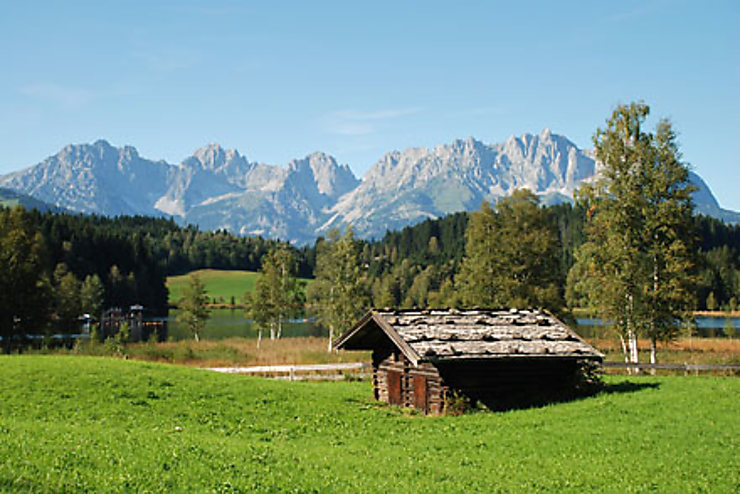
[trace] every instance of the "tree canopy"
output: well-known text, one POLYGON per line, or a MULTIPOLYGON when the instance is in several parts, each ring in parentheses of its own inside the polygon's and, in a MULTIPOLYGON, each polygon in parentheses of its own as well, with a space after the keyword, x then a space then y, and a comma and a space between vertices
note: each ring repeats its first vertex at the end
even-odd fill
POLYGON ((352 229, 348 228, 341 237, 337 230, 330 232, 329 238, 317 244, 317 252, 315 280, 309 287, 308 292, 309 309, 329 331, 329 349, 331 349, 334 336, 351 327, 370 306, 370 300, 366 286, 366 282, 359 259, 359 244, 354 238, 352 229))
POLYGON ((20 207, 0 210, 0 335, 3 339, 3 346, 6 352, 10 352, 14 339, 21 339, 30 333, 43 332, 50 317, 52 306, 51 287, 48 273, 43 262, 44 254, 44 245, 42 236, 34 227, 32 219, 27 211, 20 207))
POLYGON ((465 306, 498 307, 540 307, 559 313, 564 304, 560 290, 558 263, 559 243, 557 232, 547 210, 540 207, 538 197, 526 189, 518 189, 510 196, 499 201, 495 211, 485 202, 479 211, 472 214, 466 236, 466 251, 457 281, 465 306))
POLYGON ((196 275, 191 275, 185 288, 183 295, 178 304, 180 311, 176 319, 187 327, 196 341, 200 341, 200 336, 210 316, 210 312, 206 305, 208 300, 205 287, 201 279, 196 275))
POLYGON ((601 317, 611 322, 622 336, 627 338, 625 348, 630 360, 637 361, 636 335, 643 334, 651 339, 654 359, 655 341, 675 336, 677 320, 685 317, 694 304, 693 296, 694 242, 691 193, 693 189, 688 182, 688 166, 681 162, 675 133, 667 120, 660 120, 654 133, 643 131, 643 125, 649 114, 649 107, 641 102, 616 107, 605 129, 598 129, 594 137, 596 156, 602 167, 599 179, 592 185, 583 185, 579 191, 580 200, 586 205, 588 216, 587 228, 588 240, 578 251, 573 282, 601 317))
POLYGON ((286 246, 281 246, 270 251, 264 258, 260 275, 255 284, 255 293, 245 295, 247 302, 247 314, 255 323, 260 331, 259 336, 261 340, 261 330, 269 327, 271 339, 281 338, 282 334, 282 324, 287 319, 299 317, 303 312, 303 308, 305 304, 304 283, 299 281, 296 277, 296 260, 292 251, 286 246))

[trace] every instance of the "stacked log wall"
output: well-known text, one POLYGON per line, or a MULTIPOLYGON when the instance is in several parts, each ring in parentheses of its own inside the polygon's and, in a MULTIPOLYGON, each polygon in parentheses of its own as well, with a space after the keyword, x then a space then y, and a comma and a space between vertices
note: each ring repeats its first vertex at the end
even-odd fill
POLYGON ((444 412, 445 396, 447 389, 435 366, 429 363, 425 363, 415 366, 400 352, 393 352, 383 358, 377 358, 374 353, 373 366, 373 385, 375 398, 386 403, 391 403, 389 375, 395 372, 400 374, 401 383, 400 388, 400 405, 409 408, 414 408, 416 402, 414 380, 415 376, 425 377, 426 385, 426 413, 438 414, 444 412))

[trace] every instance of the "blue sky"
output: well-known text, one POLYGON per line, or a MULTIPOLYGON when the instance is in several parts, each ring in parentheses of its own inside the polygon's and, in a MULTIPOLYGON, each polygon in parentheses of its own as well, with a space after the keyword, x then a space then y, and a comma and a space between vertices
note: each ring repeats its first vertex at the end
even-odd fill
POLYGON ((361 175, 388 150, 431 146, 471 135, 486 143, 500 142, 512 134, 537 133, 546 127, 584 147, 591 147, 591 137, 617 103, 642 100, 651 105, 653 118, 669 117, 678 131, 684 158, 707 181, 725 208, 740 209, 740 1, 509 2, 282 2, 154 2, 3 2, 0 18, 0 174, 37 163, 70 143, 82 143, 104 138, 116 145, 132 144, 147 158, 178 162, 209 141, 236 148, 251 160, 279 165, 317 150, 326 151, 361 175))

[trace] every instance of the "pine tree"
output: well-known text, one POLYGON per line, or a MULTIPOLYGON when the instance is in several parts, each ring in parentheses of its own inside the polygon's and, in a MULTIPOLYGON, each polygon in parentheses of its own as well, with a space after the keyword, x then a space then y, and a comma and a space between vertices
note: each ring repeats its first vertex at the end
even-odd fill
POLYGON ((429 294, 435 274, 435 270, 433 266, 429 266, 421 272, 417 274, 407 292, 403 304, 405 308, 427 308, 429 305, 429 294))
POLYGON ((373 306, 379 308, 392 308, 397 306, 396 291, 397 293, 397 283, 394 277, 391 273, 388 273, 375 279, 372 286, 372 294, 373 306))
POLYGON ((328 239, 317 244, 317 254, 315 280, 309 287, 308 292, 309 308, 321 324, 329 330, 329 351, 331 351, 335 335, 351 327, 369 307, 369 298, 359 260, 359 248, 350 227, 341 238, 337 230, 330 232, 328 239))
POLYGON ((206 289, 200 278, 196 275, 190 275, 182 297, 178 303, 179 313, 176 317, 177 321, 185 325, 191 333, 196 341, 200 341, 200 336, 210 316, 210 312, 206 305, 208 300, 206 289))
POLYGON ((602 165, 600 177, 595 184, 582 186, 578 194, 588 213, 588 241, 580 249, 574 270, 580 278, 591 278, 585 282, 590 303, 603 319, 611 321, 620 334, 626 361, 638 362, 637 337, 641 333, 651 339, 651 362, 656 360, 657 341, 674 338, 678 330, 675 320, 687 318, 694 303, 692 294, 694 258, 691 188, 688 182, 688 167, 680 161, 675 134, 667 121, 660 121, 654 134, 643 131, 642 127, 650 108, 640 102, 616 108, 604 129, 598 129, 594 138, 597 159, 602 165))

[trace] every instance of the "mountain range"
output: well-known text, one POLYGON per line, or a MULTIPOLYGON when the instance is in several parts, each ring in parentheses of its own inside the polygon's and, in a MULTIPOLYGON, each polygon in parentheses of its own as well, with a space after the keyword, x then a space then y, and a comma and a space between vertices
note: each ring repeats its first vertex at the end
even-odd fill
MULTIPOLYGON (((595 178, 599 168, 590 150, 582 150, 564 136, 556 135, 545 129, 538 135, 526 134, 495 144, 486 144, 472 138, 461 139, 429 149, 415 148, 387 153, 359 180, 347 165, 340 165, 332 156, 319 152, 289 162, 285 167, 252 162, 235 150, 210 143, 178 164, 143 159, 132 146, 114 147, 102 139, 91 144, 70 145, 35 166, 0 177, 0 186, 66 210, 107 215, 147 215, 172 216, 185 223, 196 224, 205 230, 226 229, 239 234, 281 238, 298 243, 308 242, 332 228, 351 224, 358 235, 366 238, 382 236, 383 232, 454 212, 477 209, 483 199, 492 202, 524 186, 539 195, 546 205, 570 200, 580 183, 595 178)), ((740 222, 740 213, 722 209, 704 181, 692 171, 691 180, 697 189, 693 197, 699 212, 731 222, 740 222)))

